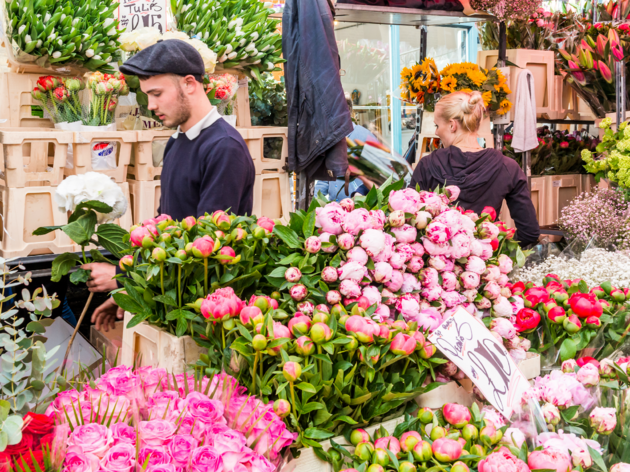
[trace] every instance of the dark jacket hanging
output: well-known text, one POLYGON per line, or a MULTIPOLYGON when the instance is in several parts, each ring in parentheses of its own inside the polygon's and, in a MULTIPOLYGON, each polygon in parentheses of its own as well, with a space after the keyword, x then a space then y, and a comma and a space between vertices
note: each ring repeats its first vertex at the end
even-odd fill
POLYGON ((289 154, 288 159, 289 169, 296 172, 306 171, 311 179, 330 180, 344 175, 348 166, 345 138, 353 129, 339 74, 339 57, 334 32, 333 17, 327 0, 287 0, 284 8, 282 28, 283 55, 286 60, 284 75, 287 93, 288 112, 289 154))

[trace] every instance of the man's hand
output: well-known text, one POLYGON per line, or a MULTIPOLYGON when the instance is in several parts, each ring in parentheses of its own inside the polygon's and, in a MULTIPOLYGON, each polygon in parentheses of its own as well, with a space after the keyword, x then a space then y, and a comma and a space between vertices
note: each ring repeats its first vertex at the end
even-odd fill
POLYGON ((116 281, 112 279, 116 274, 116 268, 114 265, 106 263, 90 263, 81 266, 81 269, 90 270, 91 274, 87 284, 89 291, 94 292, 109 292, 118 288, 116 281))
POLYGON ((96 309, 92 315, 91 319, 92 323, 95 323, 97 330, 103 329, 104 332, 108 332, 110 327, 114 330, 116 319, 122 320, 124 315, 124 310, 117 306, 113 298, 109 298, 108 300, 98 307, 96 309))

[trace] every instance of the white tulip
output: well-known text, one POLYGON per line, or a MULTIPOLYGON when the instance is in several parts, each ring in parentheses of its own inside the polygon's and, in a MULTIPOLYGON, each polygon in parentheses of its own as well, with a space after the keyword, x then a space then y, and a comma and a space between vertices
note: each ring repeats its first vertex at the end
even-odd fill
POLYGON ((59 51, 55 51, 52 55, 53 58, 56 59, 60 57, 61 57, 61 52, 59 51))
POLYGON ((93 49, 88 49, 85 53, 86 57, 90 58, 94 56, 95 53, 93 49))
POLYGON ((23 25, 18 28, 18 34, 22 34, 22 32, 26 29, 26 25, 23 25))
POLYGON ((66 15, 62 13, 61 18, 60 16, 60 21, 63 21, 66 17, 66 15))
POLYGON ((63 41, 61 39, 57 39, 59 40, 57 41, 59 46, 62 46, 63 45, 63 41))
POLYGON ((232 59, 234 59, 237 55, 237 53, 235 52, 233 52, 229 54, 228 53, 227 58, 231 60, 232 59))
POLYGON ((225 54, 230 54, 233 50, 233 48, 231 44, 228 44, 226 49, 225 54))
POLYGON ((25 43, 27 43, 27 44, 31 42, 32 41, 31 36, 27 34, 26 36, 25 34, 25 43))
POLYGON ((38 48, 40 48, 41 47, 43 43, 42 40, 38 40, 36 46, 38 48))
POLYGON ((244 47, 244 46, 247 41, 247 39, 246 38, 242 38, 239 42, 239 47, 244 47))
POLYGON ((75 18, 74 20, 73 18, 72 24, 73 26, 77 26, 76 25, 80 20, 80 18, 75 18))
POLYGON ((56 33, 53 32, 48 38, 50 41, 53 41, 56 37, 57 36, 56 33))
POLYGON ((249 52, 249 56, 252 57, 257 55, 258 54, 258 50, 254 48, 253 50, 249 52))
POLYGON ((259 64, 261 61, 259 58, 258 60, 257 60, 251 64, 255 65, 259 64))
POLYGON ((44 18, 43 22, 46 23, 50 20, 51 16, 52 15, 48 12, 47 12, 44 17, 44 18))
POLYGON ((207 40, 209 36, 209 31, 206 31, 204 34, 204 39, 206 39, 207 40))
POLYGON ((255 32, 252 33, 251 38, 252 41, 256 41, 259 37, 259 33, 255 31, 255 32))
POLYGON ((227 59, 227 54, 223 54, 218 60, 219 63, 222 63, 226 61, 227 59))
POLYGON ((109 46, 116 46, 116 42, 112 40, 111 39, 108 43, 109 46))
POLYGON ((104 43, 100 43, 99 42, 98 47, 100 47, 104 46, 104 43))
POLYGON ((96 55, 92 57, 94 58, 92 59, 97 60, 102 60, 101 56, 100 55, 96 55))
POLYGON ((250 42, 247 46, 246 48, 245 46, 245 51, 251 51, 255 49, 255 44, 252 42, 250 42))
POLYGON ((235 37, 240 37, 245 36, 245 33, 243 31, 239 30, 235 33, 235 37))
POLYGON ((107 18, 103 23, 103 25, 104 29, 108 27, 114 23, 114 19, 112 18, 107 18))
POLYGON ((272 70, 276 67, 275 66, 272 62, 267 62, 267 70, 271 71, 272 70))

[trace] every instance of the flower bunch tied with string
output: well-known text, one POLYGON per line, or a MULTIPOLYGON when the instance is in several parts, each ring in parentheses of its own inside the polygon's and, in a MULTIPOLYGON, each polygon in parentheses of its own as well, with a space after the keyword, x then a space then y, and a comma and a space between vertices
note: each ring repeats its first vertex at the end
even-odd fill
POLYGON ((422 63, 417 63, 410 68, 405 67, 401 72, 401 89, 402 93, 401 98, 405 101, 423 105, 425 110, 430 111, 434 111, 434 105, 439 97, 438 94, 440 86, 440 74, 435 62, 432 58, 425 58, 422 63))
POLYGON ((446 94, 458 91, 462 91, 466 92, 477 91, 481 92, 483 100, 488 112, 499 115, 503 115, 511 109, 512 105, 506 96, 512 92, 507 85, 507 79, 501 71, 496 68, 486 69, 482 68, 476 64, 464 62, 449 65, 440 72, 442 79, 440 83, 440 89, 441 93, 446 94))

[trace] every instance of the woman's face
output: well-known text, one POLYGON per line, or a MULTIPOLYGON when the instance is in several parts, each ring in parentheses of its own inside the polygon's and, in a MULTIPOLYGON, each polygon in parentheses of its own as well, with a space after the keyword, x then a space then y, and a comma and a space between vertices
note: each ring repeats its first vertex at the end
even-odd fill
POLYGON ((454 142, 457 135, 458 129, 458 125, 457 121, 453 120, 448 121, 443 118, 441 112, 439 103, 435 106, 434 121, 436 127, 435 134, 440 138, 441 144, 445 147, 451 146, 454 142))

